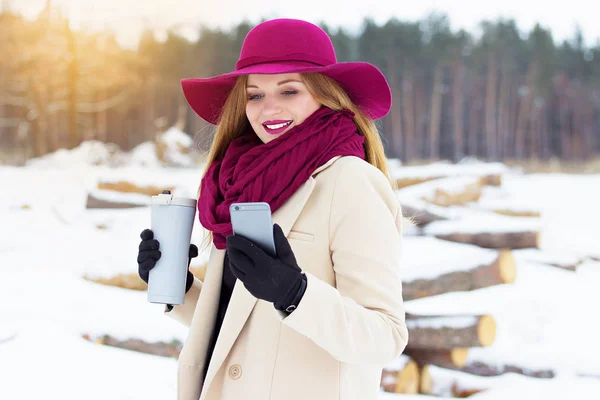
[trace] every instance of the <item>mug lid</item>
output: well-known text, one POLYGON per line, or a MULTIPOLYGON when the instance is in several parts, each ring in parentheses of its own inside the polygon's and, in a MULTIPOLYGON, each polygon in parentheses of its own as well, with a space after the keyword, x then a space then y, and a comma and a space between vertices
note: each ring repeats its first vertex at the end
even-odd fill
POLYGON ((152 196, 152 205, 174 205, 181 206, 196 207, 197 201, 196 199, 179 197, 175 197, 171 194, 160 194, 156 196, 152 196))

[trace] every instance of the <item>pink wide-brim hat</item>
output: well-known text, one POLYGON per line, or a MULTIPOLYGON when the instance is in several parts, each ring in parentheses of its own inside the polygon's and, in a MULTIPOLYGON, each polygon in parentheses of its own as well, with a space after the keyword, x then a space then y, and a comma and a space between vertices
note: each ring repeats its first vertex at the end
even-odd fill
POLYGON ((248 74, 273 74, 318 72, 337 81, 366 116, 373 120, 383 117, 389 112, 392 102, 391 90, 383 73, 375 66, 366 62, 338 62, 332 42, 327 33, 318 26, 303 20, 282 18, 267 21, 255 26, 246 36, 234 71, 220 75, 206 78, 189 78, 181 80, 184 96, 191 107, 201 118, 214 125, 218 124, 223 106, 238 76, 248 74))

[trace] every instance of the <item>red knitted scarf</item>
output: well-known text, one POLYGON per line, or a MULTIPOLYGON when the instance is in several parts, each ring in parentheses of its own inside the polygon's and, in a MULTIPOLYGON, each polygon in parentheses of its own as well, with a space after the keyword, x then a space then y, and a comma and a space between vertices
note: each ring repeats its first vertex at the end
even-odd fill
POLYGON ((232 140, 223 157, 211 164, 202 180, 198 207, 200 223, 213 234, 213 242, 218 249, 225 249, 225 238, 232 234, 229 207, 233 202, 268 202, 273 213, 308 179, 315 170, 335 156, 355 156, 365 159, 364 137, 359 134, 353 119, 354 113, 348 110, 336 111, 323 106, 313 113, 302 123, 292 128, 283 135, 265 144, 260 140, 251 127, 242 135, 232 140))

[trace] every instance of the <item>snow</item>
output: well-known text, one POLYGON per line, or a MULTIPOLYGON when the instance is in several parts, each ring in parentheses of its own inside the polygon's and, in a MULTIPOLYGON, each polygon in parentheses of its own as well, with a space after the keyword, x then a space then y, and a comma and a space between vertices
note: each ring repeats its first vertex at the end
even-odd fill
POLYGON ((77 165, 107 165, 113 163, 113 158, 119 155, 120 151, 117 145, 109 143, 105 143, 93 140, 84 142, 78 147, 72 150, 60 149, 55 152, 36 159, 28 160, 27 166, 45 167, 52 167, 71 168, 77 165))
MULTIPOLYGON (((136 258, 140 232, 149 226, 151 212, 147 207, 112 210, 85 210, 85 200, 88 193, 97 189, 97 182, 123 179, 139 185, 175 186, 177 195, 195 197, 203 167, 175 168, 149 164, 143 167, 129 154, 122 154, 117 162, 97 144, 89 143, 69 152, 61 151, 20 168, 0 166, 0 183, 5 190, 0 202, 0 288, 0 399, 60 398, 65 399, 174 399, 176 391, 176 360, 105 346, 85 340, 82 335, 87 334, 93 339, 106 333, 118 339, 136 338, 154 342, 186 341, 187 329, 164 315, 162 305, 148 303, 146 293, 101 285, 84 279, 85 275, 110 277, 116 274, 137 272, 136 258)), ((600 262, 587 259, 574 273, 518 258, 516 283, 465 292, 458 292, 404 302, 408 313, 436 315, 461 314, 490 314, 497 322, 497 336, 493 346, 469 350, 468 360, 477 360, 496 365, 506 363, 538 369, 555 369, 557 378, 539 379, 505 375, 488 391, 474 395, 473 399, 501 400, 506 398, 597 399, 600 392, 600 377, 600 344, 593 305, 600 304, 600 262)), ((543 222, 542 249, 575 254, 598 255, 600 193, 591 189, 600 187, 600 175, 513 175, 500 166, 492 166, 504 171, 502 188, 517 202, 541 209, 543 222)), ((437 259, 452 264, 461 259, 476 265, 484 253, 469 251, 441 254, 406 238, 403 273, 408 278, 416 269, 427 270, 437 259)), ((423 400, 443 397, 416 395, 397 395, 380 392, 379 400, 423 400)), ((196 220, 191 241, 200 245, 202 229, 196 220)), ((208 255, 205 251, 193 264, 201 265, 208 255)), ((478 163, 470 172, 488 168, 478 163)), ((430 170, 449 168, 438 164, 430 170)), ((143 159, 143 146, 137 155, 143 159)))
POLYGON ((180 167, 193 167, 197 165, 196 160, 187 153, 192 149, 193 141, 189 136, 180 130, 174 127, 170 127, 166 132, 159 136, 158 141, 165 146, 164 156, 164 160, 168 165, 172 165, 180 167))
POLYGON ((529 248, 531 249, 523 249, 513 250, 513 255, 517 260, 521 260, 547 264, 557 264, 567 266, 577 266, 582 260, 582 256, 563 250, 551 250, 553 249, 544 250, 529 248))
POLYGON ((435 179, 418 184, 408 186, 397 191, 400 198, 423 198, 427 200, 433 200, 437 189, 449 194, 455 194, 462 193, 466 191, 471 191, 478 188, 478 177, 460 176, 459 177, 455 177, 435 179))
POLYGON ((560 377, 552 380, 534 378, 512 373, 507 373, 500 376, 490 377, 481 377, 457 371, 453 371, 429 365, 429 373, 432 378, 432 395, 452 397, 451 389, 454 384, 460 389, 480 389, 487 390, 474 395, 468 398, 475 399, 497 399, 510 397, 519 399, 523 398, 540 399, 565 399, 569 398, 586 399, 597 398, 597 394, 592 396, 593 392, 598 390, 597 380, 577 378, 578 379, 560 377))
POLYGON ((538 206, 530 204, 523 199, 516 199, 510 195, 511 194, 501 187, 496 187, 484 186, 481 191, 481 196, 477 202, 467 204, 469 206, 477 209, 491 211, 496 210, 504 210, 518 212, 539 212, 538 206))
POLYGON ((131 164, 142 166, 157 167, 161 165, 161 163, 156 154, 155 148, 155 144, 151 142, 145 142, 140 144, 133 149, 131 153, 131 164))
POLYGON ((407 363, 411 361, 410 357, 409 357, 405 355, 401 355, 398 357, 390 363, 386 365, 386 370, 391 371, 400 371, 405 367, 407 363))
POLYGON ((535 232, 543 230, 543 222, 533 218, 527 218, 507 216, 491 213, 486 215, 483 213, 478 214, 473 213, 469 215, 465 214, 463 218, 459 220, 441 221, 434 221, 423 228, 423 233, 430 235, 442 235, 454 233, 468 233, 472 234, 485 232, 490 233, 530 232, 535 232))
POLYGON ((464 160, 463 163, 455 164, 451 164, 447 162, 438 162, 420 166, 403 166, 395 162, 390 165, 391 176, 396 179, 421 178, 435 178, 451 176, 476 176, 480 177, 488 175, 503 175, 503 174, 516 171, 501 163, 489 163, 464 160))
POLYGON ((485 265, 492 263, 498 256, 498 251, 496 250, 481 248, 473 245, 451 242, 431 237, 405 237, 402 249, 402 277, 404 282, 410 282, 419 279, 431 279, 449 273, 457 271, 467 271, 485 265))
POLYGON ((446 317, 441 316, 437 317, 428 317, 411 320, 407 320, 406 324, 409 329, 424 328, 438 328, 449 327, 459 329, 475 326, 477 323, 477 317, 473 316, 466 316, 446 317))

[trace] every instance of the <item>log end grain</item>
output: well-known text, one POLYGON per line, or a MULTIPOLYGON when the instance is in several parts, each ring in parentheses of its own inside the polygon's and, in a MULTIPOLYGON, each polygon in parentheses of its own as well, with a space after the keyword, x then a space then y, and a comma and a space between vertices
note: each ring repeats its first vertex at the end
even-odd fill
POLYGON ((408 362, 403 370, 399 371, 396 386, 394 390, 395 393, 410 394, 417 394, 419 389, 419 385, 420 381, 419 376, 419 369, 416 362, 412 361, 408 362))
POLYGON ((479 318, 477 329, 479 341, 481 346, 486 347, 490 346, 494 343, 496 335, 496 323, 493 317, 489 315, 484 315, 479 318))
POLYGON ((424 365, 421 369, 419 387, 419 393, 423 394, 427 394, 431 393, 432 388, 433 384, 430 372, 429 371, 429 365, 424 365))
POLYGON ((450 359, 453 365, 454 365, 458 367, 462 367, 466 365, 467 358, 468 354, 468 348, 453 348, 455 349, 450 350, 450 359))
POLYGON ((500 251, 499 258, 499 270, 501 281, 504 283, 513 283, 516 278, 516 263, 512 254, 512 253, 509 249, 505 249, 500 251))

